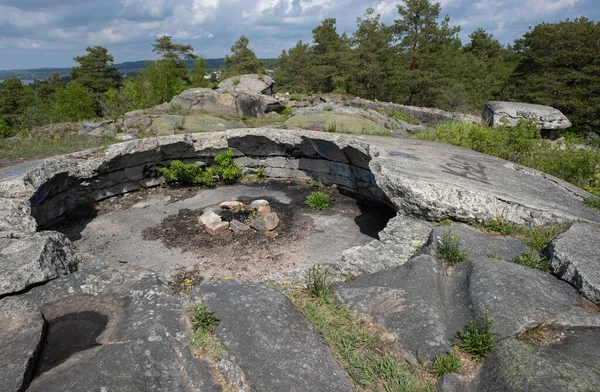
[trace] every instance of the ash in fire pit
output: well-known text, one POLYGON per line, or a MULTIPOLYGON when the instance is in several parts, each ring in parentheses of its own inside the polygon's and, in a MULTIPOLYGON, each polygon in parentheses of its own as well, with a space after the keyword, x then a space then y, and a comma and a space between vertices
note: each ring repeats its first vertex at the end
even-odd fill
POLYGON ((222 220, 225 221, 230 222, 234 220, 236 220, 240 222, 243 222, 249 219, 251 215, 252 211, 243 210, 239 211, 236 212, 235 210, 227 209, 228 210, 223 210, 223 212, 219 214, 222 220))
POLYGON ((96 339, 106 328, 108 321, 108 317, 100 313, 92 311, 82 311, 84 312, 70 313, 59 317, 48 322, 48 330, 36 372, 36 377, 45 372, 57 366, 65 361, 75 353, 89 349, 98 346, 96 339))

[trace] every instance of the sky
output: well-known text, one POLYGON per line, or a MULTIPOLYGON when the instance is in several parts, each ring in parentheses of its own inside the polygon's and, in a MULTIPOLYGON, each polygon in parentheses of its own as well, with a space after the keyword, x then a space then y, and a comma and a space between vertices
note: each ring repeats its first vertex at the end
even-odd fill
MULTIPOLYGON (((249 38, 251 47, 260 58, 277 58, 282 50, 291 48, 300 40, 312 42, 312 30, 326 18, 336 18, 339 34, 344 31, 350 35, 355 31, 357 18, 363 15, 367 7, 373 7, 388 25, 398 18, 397 7, 402 1, 314 0, 0 0, 0 69, 12 69, 74 66, 73 57, 85 54, 85 47, 98 45, 106 47, 118 62, 155 59, 151 45, 158 36, 171 35, 174 43, 192 44, 196 53, 208 58, 220 58, 228 54, 233 43, 243 34, 249 38)), ((442 6, 441 17, 449 14, 452 25, 461 25, 461 41, 467 42, 470 33, 480 27, 490 32, 504 44, 511 43, 537 24, 544 22, 552 23, 583 16, 594 21, 600 21, 599 0, 437 0, 442 6)))

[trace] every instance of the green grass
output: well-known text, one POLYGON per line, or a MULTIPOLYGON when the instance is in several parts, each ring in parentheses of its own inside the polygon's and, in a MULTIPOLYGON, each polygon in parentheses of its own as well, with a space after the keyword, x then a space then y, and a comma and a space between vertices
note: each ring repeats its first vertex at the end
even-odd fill
POLYGON ((197 350, 200 355, 208 357, 211 360, 216 362, 222 358, 224 351, 223 347, 213 333, 215 327, 219 325, 220 320, 211 312, 209 312, 206 305, 195 304, 190 310, 189 314, 191 319, 193 332, 190 338, 190 345, 197 350))
POLYGON ((452 220, 448 219, 444 219, 434 224, 435 227, 446 226, 450 226, 453 222, 452 220))
POLYGON ((489 316, 489 312, 486 310, 483 316, 477 319, 472 320, 465 330, 458 333, 455 342, 459 349, 464 352, 471 354, 475 360, 484 360, 495 348, 495 343, 493 326, 494 322, 489 316))
POLYGON ((537 269, 546 272, 550 269, 550 262, 544 257, 539 257, 534 249, 529 250, 531 251, 526 252, 519 256, 517 256, 510 260, 510 262, 514 263, 531 268, 537 269))
POLYGON ((331 302, 332 289, 330 283, 329 273, 327 269, 318 264, 317 264, 310 267, 307 272, 305 279, 305 285, 306 293, 313 298, 317 298, 324 302, 331 302))
POLYGON ((431 364, 431 368, 434 373, 439 376, 458 371, 462 368, 462 364, 460 358, 453 352, 446 354, 440 354, 434 358, 431 364))
POLYGON ((322 192, 311 192, 307 197, 305 203, 307 205, 314 210, 324 210, 329 208, 330 200, 328 195, 322 192))
POLYGON ((600 210, 600 198, 590 198, 585 200, 584 199, 584 204, 585 204, 590 207, 600 210))
POLYGON ((63 137, 47 139, 26 139, 11 143, 0 139, 0 158, 18 159, 21 158, 32 158, 73 152, 97 147, 101 147, 120 142, 119 140, 110 137, 96 138, 85 138, 74 135, 63 136, 63 137))
POLYGON ((600 196, 600 151, 593 149, 582 148, 572 141, 566 141, 560 149, 541 139, 540 132, 532 121, 520 121, 516 127, 506 126, 495 128, 469 123, 451 122, 441 124, 428 131, 418 132, 410 137, 422 140, 435 141, 459 146, 502 158, 519 164, 533 168, 560 178, 592 193, 600 196))
POLYGON ((514 225, 507 222, 500 218, 498 218, 487 223, 483 228, 485 230, 498 233, 504 235, 516 237, 524 242, 537 252, 541 252, 555 237, 565 232, 572 226, 573 222, 567 222, 548 225, 531 228, 526 226, 514 225))
POLYGON ((330 349, 342 367, 350 376, 356 385, 364 391, 434 391, 435 380, 424 368, 411 366, 402 358, 394 343, 387 341, 384 337, 387 331, 381 327, 365 319, 353 317, 344 306, 334 299, 329 302, 325 302, 311 296, 305 291, 292 291, 287 294, 291 300, 311 323, 330 349))
POLYGON ((440 258, 445 261, 451 264, 456 264, 466 260, 467 256, 466 252, 459 249, 460 243, 459 236, 453 235, 451 230, 449 229, 444 231, 441 239, 438 239, 437 248, 437 253, 440 258))

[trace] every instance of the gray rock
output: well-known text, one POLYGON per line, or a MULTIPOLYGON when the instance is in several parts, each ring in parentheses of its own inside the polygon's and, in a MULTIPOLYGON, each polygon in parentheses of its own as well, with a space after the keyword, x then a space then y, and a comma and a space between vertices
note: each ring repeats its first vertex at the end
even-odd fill
POLYGON ((385 229, 379 233, 379 240, 375 240, 364 246, 360 246, 349 249, 342 254, 342 260, 340 264, 330 264, 329 267, 345 275, 359 276, 368 273, 374 273, 385 269, 404 264, 409 258, 415 254, 418 247, 422 246, 426 242, 432 227, 431 223, 414 218, 401 215, 397 215, 389 221, 385 229))
POLYGON ((97 137, 108 136, 115 136, 116 132, 116 125, 114 120, 105 120, 107 121, 95 122, 88 121, 80 123, 79 135, 84 135, 97 137))
POLYGON ((250 227, 247 225, 243 223, 236 220, 232 220, 230 223, 229 228, 231 230, 234 232, 244 232, 250 230, 250 227))
POLYGON ((65 235, 54 232, 43 232, 41 233, 16 233, 0 236, 0 287, 0 297, 27 289, 31 286, 45 282, 76 271, 79 261, 73 245, 65 235))
POLYGON ((216 213, 213 210, 209 209, 201 215, 198 219, 200 224, 205 225, 207 225, 212 222, 219 222, 221 221, 221 217, 216 213))
POLYGON ((78 272, 35 288, 23 295, 3 298, 0 302, 0 377, 3 381, 0 391, 13 391, 21 390, 50 392, 57 391, 117 390, 196 391, 217 391, 211 380, 211 375, 207 362, 192 355, 188 342, 190 328, 183 323, 184 310, 167 285, 159 280, 156 275, 148 271, 114 269, 91 269, 85 272, 78 272), (49 369, 30 382, 41 355, 37 347, 42 345, 42 332, 47 323, 66 315, 84 311, 94 312, 107 318, 106 326, 96 339, 96 344, 69 357, 57 366, 49 369))
POLYGON ((213 206, 204 207, 203 212, 205 214, 210 211, 218 215, 222 213, 223 211, 223 209, 217 205, 213 205, 213 206))
POLYGON ((265 75, 261 76, 256 74, 247 74, 236 76, 226 79, 219 84, 218 90, 222 92, 227 92, 237 96, 237 94, 259 95, 264 94, 273 94, 274 82, 270 77, 265 75))
POLYGON ((129 130, 145 131, 149 129, 152 123, 152 118, 148 116, 144 117, 126 117, 124 120, 124 126, 129 130))
POLYGON ((267 200, 259 199, 260 200, 255 200, 251 202, 250 207, 251 209, 255 210, 259 208, 260 207, 268 206, 270 205, 268 201, 267 200))
POLYGON ((546 322, 568 327, 600 327, 600 314, 587 311, 576 305, 580 297, 572 287, 548 274, 515 264, 493 259, 481 259, 464 262, 448 269, 437 260, 427 255, 415 256, 406 264, 370 275, 365 275, 353 281, 336 286, 336 295, 342 303, 360 315, 372 318, 397 334, 399 344, 409 359, 416 362, 417 354, 426 361, 438 354, 447 352, 452 344, 453 337, 467 325, 471 319, 479 317, 487 310, 494 321, 499 340, 509 337, 537 323, 546 322))
POLYGON ((191 296, 192 301, 202 300, 221 321, 215 332, 225 349, 225 357, 239 366, 243 371, 248 384, 252 386, 252 390, 265 391, 349 391, 353 389, 331 353, 311 325, 283 294, 259 284, 229 281, 197 286, 193 289, 191 296))
POLYGON ((486 103, 482 115, 484 119, 489 125, 494 127, 504 125, 515 125, 521 119, 531 119, 535 121, 541 129, 561 129, 568 128, 572 126, 571 122, 558 110, 549 106, 515 102, 490 101, 486 103))
POLYGON ((135 135, 127 134, 119 133, 121 134, 116 134, 115 138, 118 140, 123 141, 128 141, 136 139, 135 135))
POLYGON ((433 255, 437 255, 438 243, 443 239, 444 233, 449 231, 451 235, 459 237, 459 248, 466 252, 467 258, 472 259, 485 258, 489 257, 509 261, 518 256, 530 251, 530 247, 518 239, 494 236, 488 236, 465 225, 459 224, 451 224, 453 225, 435 227, 431 232, 426 245, 422 252, 433 255))
POLYGON ((238 116, 238 110, 236 104, 236 98, 229 94, 221 93, 211 89, 203 88, 192 88, 184 91, 180 94, 172 99, 171 106, 178 107, 185 110, 205 111, 206 112, 224 115, 238 116))
POLYGON ((270 213, 270 214, 258 217, 250 221, 250 226, 256 230, 263 232, 270 231, 276 228, 279 224, 279 219, 276 213, 270 213))
POLYGON ((600 238, 600 229, 597 225, 583 224, 576 224, 567 231, 556 238, 549 245, 546 252, 551 263, 551 267, 555 275, 576 287, 582 295, 600 306, 600 250, 598 242, 600 238))

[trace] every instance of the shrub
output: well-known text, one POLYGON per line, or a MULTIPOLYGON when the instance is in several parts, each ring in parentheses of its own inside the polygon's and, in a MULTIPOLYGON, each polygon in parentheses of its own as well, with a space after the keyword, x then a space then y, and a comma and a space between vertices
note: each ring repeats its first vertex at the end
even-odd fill
POLYGON ((437 252, 439 257, 443 260, 451 264, 456 264, 461 262, 465 260, 467 256, 465 251, 459 249, 460 241, 458 235, 453 235, 451 230, 449 229, 443 232, 443 236, 440 240, 438 237, 437 252))
POLYGON ((300 101, 302 100, 302 96, 301 94, 293 93, 295 94, 291 94, 289 100, 292 101, 300 101))
POLYGON ((486 310, 483 317, 476 320, 472 320, 467 328, 463 331, 459 333, 455 340, 458 347, 464 352, 471 354, 475 360, 480 360, 486 358, 490 352, 494 350, 495 347, 493 326, 494 322, 489 316, 489 312, 486 310))
POLYGON ((213 185, 214 181, 212 170, 206 170, 197 163, 186 164, 178 160, 175 160, 170 163, 169 167, 160 168, 158 169, 159 173, 163 175, 166 182, 170 184, 179 184, 185 186, 203 185, 208 186, 213 185))
POLYGON ((11 137, 15 135, 15 131, 4 121, 0 119, 0 139, 7 138, 11 137))
POLYGON ((232 182, 238 179, 242 176, 241 167, 233 162, 234 155, 231 150, 227 150, 220 153, 214 158, 215 166, 214 168, 217 175, 224 181, 228 182, 232 182))
POLYGON ((461 361, 458 355, 453 352, 448 353, 450 354, 441 354, 435 357, 432 362, 431 365, 432 370, 439 376, 440 376, 457 371, 461 369, 462 365, 461 361))
POLYGON ((331 292, 331 288, 329 282, 329 273, 326 268, 322 268, 320 264, 317 264, 312 266, 308 269, 305 281, 305 285, 307 293, 312 297, 321 299, 326 302, 330 301, 331 292))
POLYGON ((257 170, 257 177, 263 179, 261 178, 266 178, 265 172, 263 167, 261 166, 259 166, 257 170))
POLYGON ((290 107, 286 105, 284 109, 281 113, 281 115, 287 116, 291 116, 293 112, 292 111, 291 107, 290 107))
POLYGON ((316 210, 326 210, 329 206, 329 196, 322 192, 311 192, 308 196, 305 202, 311 209, 316 210))
POLYGON ((213 313, 208 311, 208 307, 205 305, 194 304, 191 317, 193 332, 200 331, 207 333, 213 332, 214 328, 219 325, 220 321, 213 313))

